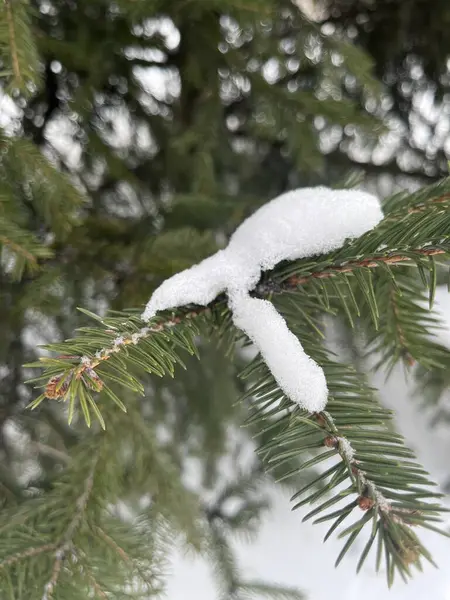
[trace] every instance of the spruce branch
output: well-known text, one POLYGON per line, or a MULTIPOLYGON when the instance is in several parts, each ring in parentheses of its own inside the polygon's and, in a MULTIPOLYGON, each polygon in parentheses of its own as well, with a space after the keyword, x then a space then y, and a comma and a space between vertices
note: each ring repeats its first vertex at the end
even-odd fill
POLYGON ((419 213, 425 212, 431 207, 435 207, 441 211, 445 210, 448 206, 450 199, 449 187, 450 183, 450 177, 445 177, 437 182, 421 188, 413 193, 405 190, 398 193, 387 199, 383 204, 383 209, 385 214, 390 220, 404 214, 406 209, 408 214, 419 213))
POLYGON ((13 68, 14 75, 17 81, 21 81, 21 70, 19 62, 16 40, 15 26, 12 11, 11 0, 4 0, 7 21, 9 33, 10 45, 11 56, 13 68))
POLYGON ((32 448, 40 455, 52 457, 56 460, 65 464, 69 464, 72 460, 69 454, 58 449, 48 445, 41 442, 32 442, 32 448))
POLYGON ((16 279, 21 279, 25 269, 30 274, 34 274, 44 266, 60 263, 61 256, 54 249, 76 224, 80 210, 84 202, 84 197, 80 191, 65 174, 61 173, 44 155, 36 145, 28 140, 8 136, 0 132, 0 145, 2 149, 2 157, 0 163, 0 175, 4 181, 0 188, 0 265, 6 273, 16 279), (36 226, 40 228, 39 235, 26 227, 22 212, 17 209, 25 203, 31 212, 36 226), (55 238, 53 243, 49 238, 55 238), (10 183, 11 178, 15 183, 10 183))
MULTIPOLYGON (((377 271, 373 284, 375 303, 382 308, 379 312, 377 328, 371 319, 362 319, 360 325, 367 338, 367 353, 377 355, 376 369, 384 365, 389 372, 402 359, 408 368, 417 363, 427 369, 436 369, 447 370, 450 363, 450 352, 430 335, 441 327, 441 320, 425 305, 431 304, 434 296, 436 269, 430 264, 422 269, 411 270, 405 266, 398 268, 395 275, 388 269, 377 271), (425 284, 429 287, 427 299, 425 284), (427 279, 425 268, 430 271, 427 279)), ((363 310, 366 300, 362 297, 357 297, 357 301, 363 310)))
MULTIPOLYGON (((96 330, 97 335, 101 334, 101 341, 109 339, 110 343, 93 351, 92 344, 86 347, 87 353, 78 358, 76 354, 64 354, 52 359, 41 358, 39 363, 33 363, 27 366, 48 366, 52 373, 50 379, 46 378, 45 392, 32 402, 31 407, 35 408, 46 398, 68 400, 73 404, 76 396, 69 394, 76 383, 81 384, 87 393, 91 390, 98 392, 109 389, 98 367, 122 353, 131 359, 133 346, 137 347, 141 341, 151 339, 155 334, 166 333, 172 339, 172 332, 181 325, 186 333, 197 317, 208 317, 217 305, 222 305, 223 300, 219 299, 207 307, 197 307, 193 310, 181 311, 174 315, 159 317, 156 323, 147 327, 142 327, 139 319, 124 314, 115 319, 102 319, 87 311, 83 311, 110 329, 96 330), (124 326, 129 330, 124 332, 124 326)), ((397 255, 375 255, 359 261, 350 261, 344 265, 327 264, 324 271, 313 271, 302 277, 292 276, 284 282, 266 280, 255 288, 255 294, 262 297, 285 291, 294 290, 317 279, 328 279, 359 270, 371 269, 385 265, 396 265, 419 260, 423 258, 447 253, 447 249, 416 249, 412 248, 407 254, 397 255)), ((159 370, 153 365, 145 365, 141 360, 146 356, 141 354, 139 364, 141 368, 161 374, 165 372, 164 362, 159 370)), ((128 373, 127 377, 130 389, 143 390, 138 381, 128 373)), ((191 353, 195 352, 195 345, 183 340, 182 346, 191 353)), ((52 346, 48 349, 57 349, 68 352, 67 345, 52 346)), ((124 410, 126 409, 113 393, 112 400, 124 410)), ((85 333, 94 334, 94 330, 90 327, 85 333)), ((32 381, 40 382, 44 378, 38 378, 32 381)))
POLYGON ((95 531, 104 542, 108 546, 113 550, 128 567, 132 573, 137 574, 141 580, 150 590, 155 585, 151 578, 151 574, 147 573, 141 564, 140 557, 130 557, 126 551, 110 536, 99 526, 95 526, 95 531))
POLYGON ((99 584, 91 570, 87 565, 83 565, 86 570, 89 579, 92 585, 94 591, 97 596, 105 600, 108 600, 108 596, 106 592, 101 588, 99 584))
POLYGON ((36 236, 17 225, 14 221, 9 219, 4 214, 0 216, 0 251, 3 250, 3 256, 0 265, 4 263, 6 271, 10 273, 15 279, 19 279, 26 268, 30 273, 35 272, 38 268, 40 260, 46 259, 52 255, 51 250, 41 243, 36 236))
POLYGON ((238 469, 237 473, 217 494, 213 502, 205 505, 201 508, 206 521, 206 542, 205 546, 206 558, 211 562, 217 577, 221 593, 220 597, 226 599, 234 598, 238 599, 252 595, 290 600, 300 600, 305 596, 296 588, 289 588, 262 581, 248 581, 243 578, 236 562, 232 548, 230 536, 243 533, 248 534, 254 532, 257 523, 262 515, 269 507, 268 498, 261 497, 261 485, 264 473, 260 462, 256 461, 249 469, 244 470, 238 469), (230 510, 229 505, 232 504, 237 504, 237 508, 230 510))
POLYGON ((93 488, 95 471, 98 463, 98 455, 93 460, 89 471, 84 483, 84 488, 82 493, 77 500, 75 504, 75 513, 67 528, 55 550, 55 558, 50 578, 44 587, 44 591, 42 595, 42 600, 51 600, 55 588, 58 582, 61 569, 73 544, 73 538, 76 531, 80 525, 90 497, 93 488))
POLYGON ((19 90, 27 96, 32 88, 30 84, 36 86, 38 79, 38 57, 33 34, 30 26, 29 3, 25 0, 2 0, 0 7, 0 47, 6 64, 10 67, 11 75, 10 88, 19 90))
POLYGON ((432 562, 432 558, 410 527, 417 525, 438 531, 433 524, 443 510, 435 500, 443 495, 426 489, 435 484, 428 479, 426 472, 415 463, 413 453, 405 447, 403 438, 389 430, 388 424, 392 417, 391 413, 379 405, 361 375, 350 367, 332 362, 323 351, 315 350, 311 339, 303 328, 302 341, 325 371, 330 392, 327 411, 310 415, 294 405, 284 396, 260 359, 255 359, 242 375, 246 378, 250 377, 255 381, 248 389, 244 398, 254 406, 249 421, 254 427, 260 421, 265 424, 265 431, 276 431, 270 440, 263 443, 257 450, 269 470, 278 469, 296 456, 301 457, 306 452, 314 452, 313 456, 282 477, 292 476, 305 469, 331 461, 331 466, 322 468, 319 476, 302 487, 291 499, 295 501, 294 510, 309 504, 317 505, 303 518, 307 520, 315 517, 314 523, 333 521, 325 540, 342 525, 357 509, 364 514, 338 535, 347 540, 336 562, 338 565, 366 526, 371 525, 371 534, 358 562, 358 571, 364 562, 375 539, 384 548, 389 565, 387 574, 388 584, 392 585, 396 570, 405 580, 411 576, 410 566, 414 565, 420 568, 420 556, 432 562), (342 484, 347 481, 350 485, 342 490, 342 484), (333 459, 337 456, 341 459, 336 463, 333 459), (337 506, 337 510, 326 511, 337 506))
POLYGON ((39 554, 52 552, 57 549, 57 544, 44 544, 37 547, 32 547, 11 556, 1 561, 0 562, 0 570, 11 566, 27 558, 38 556, 39 554))
MULTIPOLYGON (((244 372, 243 378, 255 378, 255 384, 248 385, 243 400, 252 406, 248 424, 265 433, 265 440, 259 449, 262 460, 272 470, 288 465, 308 452, 314 452, 313 457, 294 465, 290 473, 282 472, 283 479, 332 459, 334 463, 295 494, 295 508, 320 501, 304 518, 316 517, 315 522, 333 521, 326 538, 357 510, 364 515, 339 533, 346 541, 337 561, 337 565, 367 525, 371 525, 371 532, 358 563, 359 570, 377 540, 377 569, 384 551, 389 586, 398 572, 403 579, 411 577, 411 565, 421 567, 421 558, 433 560, 412 529, 416 525, 436 531, 442 509, 435 500, 442 496, 428 489, 434 485, 401 438, 388 427, 392 414, 379 405, 365 379, 349 367, 334 362, 320 342, 322 315, 342 312, 372 333, 371 342, 394 363, 400 357, 410 356, 423 363, 446 365, 446 353, 433 342, 426 343, 427 329, 434 320, 421 305, 427 286, 431 305, 436 285, 435 256, 445 258, 450 252, 450 179, 432 189, 409 196, 403 211, 393 201, 384 220, 374 229, 330 254, 281 264, 262 276, 253 294, 272 299, 286 319, 290 330, 301 340, 305 350, 324 370, 329 394, 326 412, 310 414, 302 410, 283 394, 261 358, 255 359, 244 372), (335 504, 338 510, 321 515, 335 504), (343 491, 336 488, 345 482, 349 484, 343 491), (350 502, 344 506, 339 503, 351 497, 350 502)), ((121 385, 135 392, 145 393, 139 374, 173 375, 175 364, 184 365, 180 352, 197 353, 195 336, 217 334, 234 347, 238 339, 225 299, 220 295, 207 307, 190 306, 163 312, 144 327, 138 310, 113 312, 102 318, 84 310, 99 326, 81 328, 77 337, 64 343, 49 345, 48 349, 59 354, 56 358, 44 357, 28 366, 45 366, 45 372, 33 381, 46 389, 30 406, 37 407, 46 397, 69 403, 69 423, 78 408, 90 426, 92 412, 105 427, 98 403, 107 397, 122 409, 127 410, 112 386, 121 385)), ((224 573, 232 567, 217 530, 218 555, 223 551, 224 573)))
POLYGON ((128 555, 123 548, 122 548, 100 527, 96 525, 95 529, 100 538, 102 538, 105 542, 107 544, 118 554, 123 561, 127 563, 132 563, 131 559, 128 555))
POLYGON ((314 279, 327 279, 343 273, 351 273, 361 269, 371 269, 379 267, 383 264, 390 265, 414 261, 416 256, 418 258, 425 256, 434 256, 446 254, 449 250, 434 248, 414 248, 409 251, 409 255, 398 254, 388 255, 374 254, 373 256, 357 261, 350 261, 343 265, 332 265, 325 267, 323 271, 314 271, 305 276, 297 276, 293 275, 286 280, 279 284, 271 287, 271 283, 266 284, 262 283, 255 288, 258 293, 264 294, 270 292, 281 293, 288 290, 294 289, 299 286, 308 283, 314 279))
POLYGON ((0 244, 7 246, 12 250, 12 252, 23 256, 24 259, 29 262, 31 266, 37 266, 37 262, 36 257, 27 250, 16 243, 13 240, 9 239, 5 236, 0 236, 0 244))
MULTIPOLYGON (((149 327, 144 327, 128 336, 119 336, 114 339, 112 346, 103 348, 95 354, 95 358, 91 359, 86 356, 82 358, 80 366, 74 374, 75 378, 79 378, 85 371, 89 377, 95 377, 89 372, 94 369, 103 361, 109 360, 111 356, 121 351, 121 346, 125 347, 131 344, 136 345, 141 339, 145 339, 153 334, 168 330, 180 324, 182 320, 192 319, 198 316, 207 310, 206 308, 199 308, 199 309, 187 312, 181 317, 173 316, 156 324, 149 327)), ((101 391, 102 383, 98 381, 98 385, 101 391)))
POLYGON ((395 327, 400 346, 404 352, 404 358, 408 365, 412 367, 415 363, 415 360, 410 353, 408 348, 408 344, 405 332, 403 326, 401 322, 401 316, 396 292, 393 288, 389 296, 390 304, 395 320, 395 327))
MULTIPOLYGON (((168 533, 164 518, 160 519, 159 514, 151 519, 142 517, 127 523, 122 516, 112 514, 111 507, 118 497, 126 497, 131 477, 124 478, 123 449, 129 444, 121 435, 122 444, 118 444, 117 430, 112 426, 106 435, 90 436, 89 442, 72 449, 70 464, 53 478, 51 490, 34 498, 23 499, 20 507, 13 507, 7 512, 2 513, 0 552, 1 556, 0 581, 2 590, 18 576, 41 592, 40 598, 72 597, 85 598, 95 592, 101 597, 100 589, 109 596, 123 597, 128 583, 151 595, 159 586, 158 576, 168 533), (124 549, 118 553, 113 545, 124 549)), ((140 437, 141 451, 144 446, 140 437)), ((130 430, 130 439, 134 436, 130 430)))
POLYGON ((269 600, 305 600, 305 596, 302 592, 295 588, 267 584, 263 581, 255 580, 241 582, 238 587, 238 598, 258 598, 256 599, 266 598, 269 600))

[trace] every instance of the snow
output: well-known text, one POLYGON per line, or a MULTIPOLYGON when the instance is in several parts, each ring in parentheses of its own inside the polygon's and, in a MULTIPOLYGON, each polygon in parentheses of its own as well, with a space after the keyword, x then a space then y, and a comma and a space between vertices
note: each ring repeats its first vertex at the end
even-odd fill
POLYGON ((207 305, 221 293, 226 292, 234 315, 234 323, 250 337, 264 358, 280 387, 291 399, 310 412, 321 410, 326 406, 327 389, 324 375, 320 367, 306 355, 300 343, 288 329, 284 320, 268 301, 250 298, 249 293, 259 281, 262 271, 271 269, 284 260, 293 260, 329 252, 342 246, 347 239, 358 237, 376 226, 383 217, 378 199, 372 195, 358 190, 334 190, 323 187, 295 189, 281 195, 263 206, 241 224, 232 236, 227 247, 196 265, 168 279, 152 295, 142 315, 143 321, 148 321, 160 311, 190 304, 207 305))
POLYGON ((205 306, 211 302, 226 289, 228 281, 233 277, 231 260, 227 260, 226 250, 222 250, 194 266, 175 275, 164 282, 156 289, 146 307, 142 317, 145 322, 149 321, 158 311, 190 304, 196 304, 205 306))
POLYGON ((323 187, 297 189, 286 193, 264 205, 242 223, 233 234, 227 247, 196 265, 168 279, 155 291, 147 305, 142 317, 147 322, 159 311, 189 304, 207 305, 226 289, 250 290, 257 284, 262 271, 270 269, 283 260, 292 260, 329 252, 342 246, 346 239, 358 237, 374 227, 383 217, 378 199, 371 194, 355 190, 333 190, 323 187))
POLYGON ((342 437, 338 437, 340 449, 342 453, 343 453, 347 460, 347 461, 351 463, 353 459, 355 454, 355 450, 354 449, 346 438, 342 437))
POLYGON ((325 408, 327 400, 327 386, 323 371, 304 351, 298 339, 288 328, 284 319, 276 310, 271 302, 253 298, 247 295, 240 296, 235 294, 230 297, 230 307, 233 313, 233 323, 239 328, 252 340, 259 349, 267 365, 276 378, 280 387, 290 399, 311 412, 320 412, 325 408))

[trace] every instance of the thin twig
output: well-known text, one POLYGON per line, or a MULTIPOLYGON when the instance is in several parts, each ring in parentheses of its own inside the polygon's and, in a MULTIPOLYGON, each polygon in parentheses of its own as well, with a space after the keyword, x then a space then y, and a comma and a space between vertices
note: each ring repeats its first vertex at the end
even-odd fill
MULTIPOLYGON (((304 277, 293 276, 280 284, 280 291, 284 291, 295 288, 300 285, 307 283, 312 279, 323 279, 332 277, 337 274, 351 272, 360 268, 374 268, 379 267, 381 263, 388 264, 393 264, 412 261, 412 257, 399 254, 396 255, 373 257, 358 261, 351 261, 342 266, 332 266, 320 272, 314 272, 304 277)), ((445 254, 447 251, 440 249, 417 249, 410 251, 425 256, 431 256, 445 254)))
POLYGON ((6 246, 9 246, 12 251, 23 256, 27 260, 34 265, 37 265, 37 260, 35 256, 34 256, 28 251, 24 248, 18 244, 12 241, 7 237, 2 235, 0 238, 0 243, 6 246))
POLYGON ((408 209, 408 214, 412 214, 422 212, 428 209, 430 205, 443 204, 447 203, 450 198, 450 194, 444 194, 444 195, 431 201, 416 205, 408 209))
POLYGON ((43 594, 41 600, 51 600, 55 586, 57 585, 61 569, 68 552, 72 548, 74 534, 79 526, 86 508, 93 487, 95 471, 99 457, 95 457, 85 482, 83 491, 77 500, 75 505, 76 511, 55 551, 55 559, 52 570, 51 577, 45 585, 43 594))
POLYGON ((99 535, 121 558, 125 562, 135 571, 136 571, 143 581, 150 587, 152 583, 151 579, 148 579, 148 575, 142 567, 140 566, 138 561, 134 561, 126 552, 125 550, 118 545, 116 541, 109 536, 101 527, 97 526, 96 525, 95 529, 99 535))
MULTIPOLYGON (((393 506, 391 501, 387 499, 376 484, 372 482, 366 472, 359 467, 359 462, 355 457, 356 453, 348 439, 338 430, 329 412, 323 411, 314 415, 318 425, 327 435, 324 441, 325 446, 334 448, 341 458, 350 468, 349 475, 356 488, 355 492, 358 493, 357 504, 362 511, 374 509, 381 519, 389 519, 393 522, 408 527, 414 525, 410 518, 412 515, 419 514, 419 510, 393 506)), ((414 562, 419 556, 414 553, 402 555, 406 562, 414 562)), ((403 552, 407 549, 398 547, 403 552)))
POLYGON ((107 600, 108 598, 107 594, 103 591, 98 583, 91 570, 86 566, 85 566, 88 577, 91 582, 95 592, 97 596, 107 600))
MULTIPOLYGON (((97 392, 102 389, 103 383, 96 373, 95 368, 101 363, 108 360, 116 353, 120 352, 122 347, 132 344, 138 344, 140 339, 144 339, 155 333, 170 329, 186 320, 195 318, 210 310, 211 306, 197 308, 181 316, 173 316, 152 326, 145 327, 135 333, 125 336, 118 336, 111 345, 98 350, 94 358, 82 356, 78 365, 74 366, 70 373, 65 375, 65 381, 69 383, 72 378, 80 379, 84 372, 97 387, 97 392)), ((272 293, 279 293, 297 288, 299 286, 307 283, 311 280, 329 278, 341 273, 348 273, 360 268, 375 268, 383 264, 394 264, 404 262, 410 262, 413 258, 400 254, 386 256, 375 256, 359 261, 351 261, 341 266, 329 267, 322 271, 312 273, 304 277, 293 276, 276 286, 261 284, 254 289, 256 293, 263 296, 272 293)), ((416 254, 430 256, 445 254, 446 251, 439 249, 429 249, 423 248, 410 250, 416 254)), ((47 397, 55 399, 54 388, 61 378, 57 376, 50 379, 46 389, 47 397)), ((62 387, 59 396, 63 396, 65 392, 62 387)), ((71 356, 67 358, 75 358, 71 356)))
POLYGON ((96 526, 95 528, 101 538, 111 547, 112 547, 115 552, 126 562, 131 563, 131 559, 125 551, 100 527, 96 526))
MULTIPOLYGON (((446 204, 450 199, 450 194, 447 193, 432 200, 429 200, 412 206, 407 209, 407 214, 414 214, 423 212, 428 209, 429 209, 430 205, 432 206, 440 204, 446 204)), ((398 220, 399 217, 404 216, 404 212, 401 210, 394 211, 385 218, 385 221, 389 221, 398 220)))
POLYGON ((39 455, 49 456, 67 464, 71 462, 71 457, 66 453, 62 451, 40 442, 33 442, 32 447, 36 450, 39 455))
MULTIPOLYGON (((111 346, 105 347, 96 352, 95 358, 90 358, 86 356, 81 357, 80 362, 65 378, 65 383, 73 379, 80 379, 85 372, 99 392, 102 389, 103 383, 96 373, 95 368, 101 363, 108 360, 123 347, 131 344, 135 345, 142 339, 144 339, 155 333, 159 333, 167 329, 171 329, 186 319, 194 318, 207 311, 209 307, 200 307, 182 316, 175 316, 152 326, 141 328, 139 331, 127 336, 120 336, 116 338, 111 346)), ((46 394, 48 398, 54 398, 63 396, 66 391, 66 387, 60 385, 60 376, 55 376, 50 379, 46 387, 46 394)), ((66 358, 74 358, 72 355, 66 358)))
POLYGON ((0 569, 8 567, 24 559, 39 555, 39 554, 47 552, 51 552, 57 548, 57 544, 45 544, 38 547, 33 547, 26 550, 13 555, 7 558, 0 562, 0 569))
MULTIPOLYGON (((331 416, 327 411, 315 414, 317 424, 327 435, 324 441, 324 445, 335 449, 345 463, 349 465, 351 470, 350 477, 354 481, 357 488, 362 489, 358 500, 370 497, 365 495, 369 492, 372 497, 370 505, 365 506, 359 503, 361 509, 364 510, 375 505, 378 512, 382 515, 390 514, 393 509, 391 504, 378 489, 376 485, 370 481, 365 472, 358 466, 358 462, 354 457, 355 452, 347 438, 339 430, 336 426, 331 416)), ((404 522, 399 516, 396 520, 404 522)))

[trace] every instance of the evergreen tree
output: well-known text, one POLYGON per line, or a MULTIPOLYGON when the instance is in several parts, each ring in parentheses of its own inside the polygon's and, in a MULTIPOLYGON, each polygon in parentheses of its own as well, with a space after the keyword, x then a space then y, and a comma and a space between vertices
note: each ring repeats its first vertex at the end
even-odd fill
POLYGON ((261 484, 269 477, 295 489, 295 507, 315 503, 307 517, 331 521, 329 536, 349 517, 340 535, 346 539, 338 563, 363 529, 369 536, 358 564, 360 568, 373 545, 378 566, 383 560, 390 585, 397 573, 406 579, 423 558, 432 560, 414 532, 439 520, 438 493, 390 423, 391 414, 380 405, 363 372, 336 360, 323 341, 326 318, 345 322, 379 354, 382 365, 417 362, 428 373, 446 373, 449 352, 428 336, 435 317, 422 307, 428 287, 430 302, 449 247, 449 181, 391 198, 384 203, 385 219, 374 231, 330 254, 279 265, 261 279, 254 294, 272 299, 308 352, 325 370, 330 394, 327 413, 307 414, 284 396, 259 356, 248 362, 240 347, 248 342, 233 326, 224 296, 205 308, 194 306, 164 313, 143 329, 141 307, 161 281, 216 251, 245 217, 271 197, 294 186, 323 182, 343 187, 341 134, 375 145, 381 120, 364 106, 379 102, 381 86, 372 74, 372 60, 340 31, 328 36, 291 1, 257 0, 59 0, 5 0, 0 7, 0 42, 4 85, 0 166, 1 344, 0 590, 7 599, 54 599, 150 597, 160 592, 168 546, 177 537, 212 560, 223 597, 265 596, 299 598, 299 591, 248 580, 240 573, 231 550, 230 534, 254 532, 269 503, 261 484), (241 447, 251 437, 258 441, 253 463, 223 478, 223 457, 231 451, 238 464, 241 447), (186 483, 186 471, 193 463, 199 481, 186 483), (46 367, 35 381, 35 366, 46 367), (45 388, 37 398, 34 384, 45 388), (351 442, 354 458, 345 452, 351 442))
MULTIPOLYGON (((373 61, 375 74, 384 85, 383 100, 379 103, 365 106, 366 110, 377 115, 390 125, 391 134, 383 140, 382 157, 369 151, 364 152, 362 157, 351 151, 344 131, 340 144, 340 150, 347 150, 345 159, 341 157, 342 164, 351 163, 360 168, 363 161, 366 172, 376 176, 387 175, 404 183, 412 179, 426 185, 448 174, 448 159, 449 155, 447 115, 449 108, 448 88, 449 78, 448 59, 450 48, 445 24, 450 20, 450 9, 446 0, 433 0, 430 4, 419 0, 383 2, 368 2, 364 0, 321 0, 317 5, 316 19, 324 31, 350 38, 368 53, 373 61)), ((358 90, 354 89, 355 100, 358 96, 358 90)), ((349 81, 350 93, 353 83, 349 81)))

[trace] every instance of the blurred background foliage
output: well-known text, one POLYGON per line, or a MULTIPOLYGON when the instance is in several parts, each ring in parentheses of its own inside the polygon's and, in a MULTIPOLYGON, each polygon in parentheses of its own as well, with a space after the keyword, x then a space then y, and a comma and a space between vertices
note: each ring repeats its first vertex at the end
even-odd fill
MULTIPOLYGON (((89 470, 81 468, 94 448, 108 475, 97 482, 108 510, 109 548, 126 547, 130 558, 127 573, 99 558, 83 570, 82 564, 63 598, 84 598, 84 589, 100 595, 94 581, 108 582, 112 572, 137 582, 147 596, 160 590, 156 574, 147 583, 132 558, 146 555, 155 574, 162 559, 151 544, 179 535, 212 558, 224 598, 265 595, 300 597, 297 591, 245 580, 235 563, 228 538, 231 532, 253 533, 269 504, 261 464, 245 452, 253 431, 238 429, 244 420, 242 405, 234 404, 243 387, 236 374, 246 362, 240 354, 231 361, 212 342, 199 341, 201 362, 193 358, 177 379, 145 380, 146 396, 139 402, 130 395, 128 419, 112 410, 104 450, 98 451, 98 431, 87 431, 81 419, 68 428, 63 407, 48 402, 32 413, 25 408, 36 393, 24 382, 30 374, 22 365, 39 356, 38 344, 66 339, 88 319, 76 310, 77 305, 99 312, 143 305, 160 281, 216 251, 240 222, 259 205, 291 187, 321 184, 340 185, 351 175, 382 196, 437 180, 446 173, 449 152, 450 8, 445 0, 376 2, 367 0, 115 0, 5 0, 0 6, 0 52, 2 83, 0 102, 0 331, 0 501, 5 518, 22 513, 24 530, 41 518, 40 508, 26 509, 28 497, 51 498, 57 515, 39 535, 52 537, 51 528, 71 524, 77 500, 69 492, 89 485, 89 470), (140 526, 153 535, 144 552, 135 533, 140 526), (223 468, 231 456, 232 469, 223 468)), ((436 402, 450 382, 443 373, 426 370, 436 402)), ((36 588, 17 597, 37 598, 49 566, 31 562, 30 569, 36 569, 36 588)), ((24 571, 18 569, 9 585, 16 590, 24 571)))

